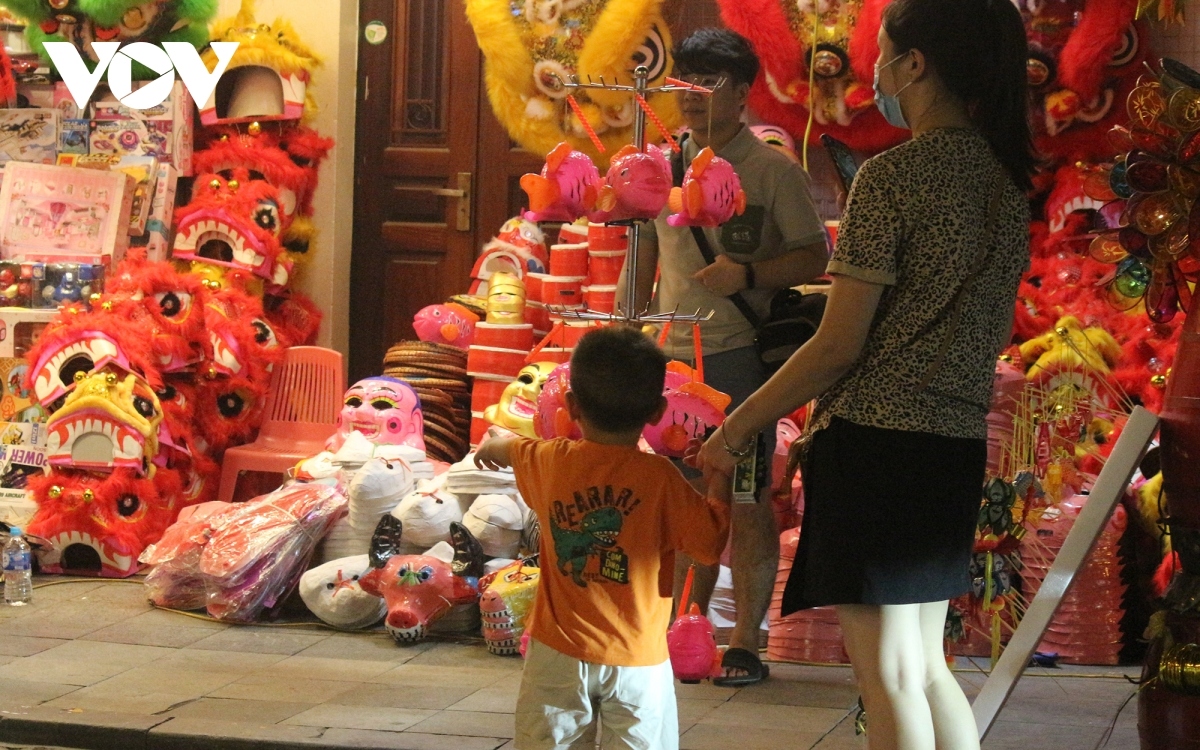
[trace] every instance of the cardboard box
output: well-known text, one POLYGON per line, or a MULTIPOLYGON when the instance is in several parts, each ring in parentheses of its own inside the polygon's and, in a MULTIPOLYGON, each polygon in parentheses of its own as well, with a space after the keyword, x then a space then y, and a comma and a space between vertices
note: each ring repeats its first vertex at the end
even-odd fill
POLYGON ((80 155, 88 155, 89 143, 90 122, 85 119, 62 119, 59 124, 57 151, 60 157, 65 154, 80 155))
POLYGON ((71 262, 55 262, 57 263, 37 264, 33 267, 34 281, 31 307, 36 308, 57 309, 60 305, 68 303, 87 303, 92 294, 102 292, 105 276, 105 266, 98 264, 83 264, 71 262))
POLYGON ((46 262, 60 261, 99 264, 120 261, 128 244, 128 229, 134 191, 133 178, 123 173, 48 165, 36 165, 13 162, 6 167, 0 194, 0 258, 46 262))
POLYGON ((38 269, 42 264, 28 262, 6 261, 0 261, 0 305, 7 307, 18 307, 25 308, 32 307, 32 299, 34 291, 34 277, 43 275, 38 269))
MULTIPOLYGON (((45 410, 35 401, 33 392, 25 387, 25 379, 29 366, 24 357, 0 358, 0 419, 7 422, 36 423, 45 422, 47 417, 45 410)), ((4 434, 0 428, 0 443, 4 434)))
MULTIPOLYGON (((89 154, 105 153, 121 155, 150 156, 171 164, 183 175, 191 176, 192 167, 194 103, 181 81, 176 81, 169 97, 159 106, 143 110, 131 110, 106 91, 91 105, 92 122, 89 137, 89 154)), ((134 83, 135 90, 145 83, 134 83)))
POLYGON ((46 425, 39 423, 28 423, 10 422, 0 424, 0 488, 11 490, 24 490, 29 476, 44 473, 47 465, 45 448, 47 437, 46 425))
POLYGON ((144 234, 152 202, 155 181, 159 172, 159 161, 153 157, 141 156, 91 155, 67 154, 59 153, 56 163, 61 166, 65 166, 123 172, 133 177, 135 181, 129 232, 132 238, 144 234))
POLYGON ((154 191, 145 233, 139 237, 131 238, 131 245, 145 247, 147 259, 152 262, 166 260, 170 257, 175 197, 178 179, 178 172, 171 164, 159 163, 158 175, 154 185, 154 191))
POLYGON ((30 84, 18 83, 18 92, 19 98, 24 98, 27 103, 28 107, 54 109, 59 112, 60 119, 86 119, 86 112, 78 107, 71 96, 65 82, 60 81, 55 83, 30 84))
POLYGON ((0 164, 12 161, 53 165, 57 151, 59 114, 55 109, 0 109, 0 164))
POLYGON ((0 358, 23 358, 27 351, 33 347, 45 326, 57 317, 59 311, 52 309, 38 309, 3 307, 0 311, 0 358))

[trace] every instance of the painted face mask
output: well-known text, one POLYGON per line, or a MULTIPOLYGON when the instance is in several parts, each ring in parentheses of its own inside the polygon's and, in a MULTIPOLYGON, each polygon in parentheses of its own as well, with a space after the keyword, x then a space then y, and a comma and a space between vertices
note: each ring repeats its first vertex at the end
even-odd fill
POLYGON ((339 416, 338 431, 327 444, 327 449, 337 451, 351 431, 358 431, 372 443, 381 444, 406 445, 424 452, 426 448, 424 440, 424 422, 419 399, 411 387, 402 381, 392 378, 379 376, 358 381, 345 394, 343 408, 339 416))
POLYGON ((504 273, 495 273, 491 278, 488 291, 486 323, 499 324, 519 325, 524 323, 524 313, 526 294, 524 283, 515 276, 504 273))
POLYGON ((309 570, 300 578, 299 591, 302 599, 310 610, 323 621, 337 628, 350 629, 366 628, 378 623, 387 614, 386 603, 382 598, 363 592, 358 580, 371 569, 367 554, 332 561, 309 570))
POLYGON ((506 387, 498 404, 488 407, 484 413, 484 419, 490 423, 510 430, 522 436, 534 438, 538 437, 534 423, 538 408, 538 400, 543 388, 559 364, 548 362, 538 362, 527 366, 520 371, 517 378, 506 387))
POLYGON ((895 127, 903 129, 911 129, 904 117, 899 99, 899 94, 912 84, 912 80, 891 95, 884 94, 880 87, 880 71, 908 55, 908 51, 895 57, 891 60, 875 69, 873 88, 876 105, 888 123, 895 127))

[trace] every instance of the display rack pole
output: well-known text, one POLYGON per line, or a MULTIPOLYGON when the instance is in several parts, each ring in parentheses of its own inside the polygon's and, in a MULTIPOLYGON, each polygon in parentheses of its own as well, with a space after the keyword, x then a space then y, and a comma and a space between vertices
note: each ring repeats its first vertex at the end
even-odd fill
MULTIPOLYGON (((625 275, 626 289, 624 303, 616 313, 590 310, 556 310, 562 316, 578 319, 653 323, 680 322, 702 322, 710 319, 713 314, 711 310, 706 315, 699 310, 692 314, 680 314, 676 311, 652 315, 645 311, 640 314, 637 310, 636 287, 640 232, 640 221, 632 221, 628 223, 625 275)), ((650 71, 644 66, 639 66, 633 71, 634 81, 633 86, 590 81, 584 83, 573 77, 568 81, 559 80, 566 89, 599 89, 630 92, 634 98, 634 144, 640 152, 645 150, 645 129, 647 116, 638 99, 645 101, 648 94, 679 91, 697 91, 708 95, 711 91, 700 87, 670 83, 652 88, 646 87, 650 71)))

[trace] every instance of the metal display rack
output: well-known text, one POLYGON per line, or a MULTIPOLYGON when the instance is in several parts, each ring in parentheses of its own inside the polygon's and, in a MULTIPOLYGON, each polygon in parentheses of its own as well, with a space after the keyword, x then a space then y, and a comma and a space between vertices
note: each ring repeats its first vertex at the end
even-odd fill
MULTIPOLYGON (((672 322, 700 323, 711 319, 713 312, 703 313, 699 310, 691 314, 681 314, 676 311, 650 314, 647 306, 640 313, 636 312, 636 287, 640 226, 644 220, 610 222, 628 227, 628 240, 625 273, 626 286, 624 304, 618 303, 616 312, 604 312, 587 309, 577 310, 555 307, 550 309, 566 318, 582 320, 616 321, 661 324, 672 322)), ((633 86, 607 83, 603 80, 582 82, 574 75, 568 80, 558 80, 565 89, 597 89, 627 92, 644 101, 647 94, 681 91, 695 91, 708 95, 713 92, 698 86, 671 84, 653 87, 646 87, 649 71, 645 66, 639 66, 633 71, 634 81, 633 86)), ((645 150, 645 135, 646 113, 641 106, 634 106, 634 144, 640 152, 645 150)))

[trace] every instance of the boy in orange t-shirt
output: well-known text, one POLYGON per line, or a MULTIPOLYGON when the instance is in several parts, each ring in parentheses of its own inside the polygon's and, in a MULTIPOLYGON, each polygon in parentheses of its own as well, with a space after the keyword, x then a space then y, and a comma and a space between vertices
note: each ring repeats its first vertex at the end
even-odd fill
POLYGON ((711 502, 697 493, 668 458, 643 453, 636 447, 644 426, 659 422, 667 406, 662 394, 667 359, 649 338, 630 329, 613 327, 589 332, 578 344, 571 359, 571 389, 566 395, 568 409, 585 436, 579 441, 496 438, 481 446, 474 461, 491 469, 512 466, 520 493, 541 522, 541 577, 529 629, 531 636, 517 705, 515 747, 521 750, 565 749, 585 734, 599 710, 603 730, 602 747, 678 749, 678 726, 673 677, 665 637, 672 613, 670 590, 676 549, 705 564, 716 563, 726 543, 729 519, 729 484, 721 481, 711 502))

